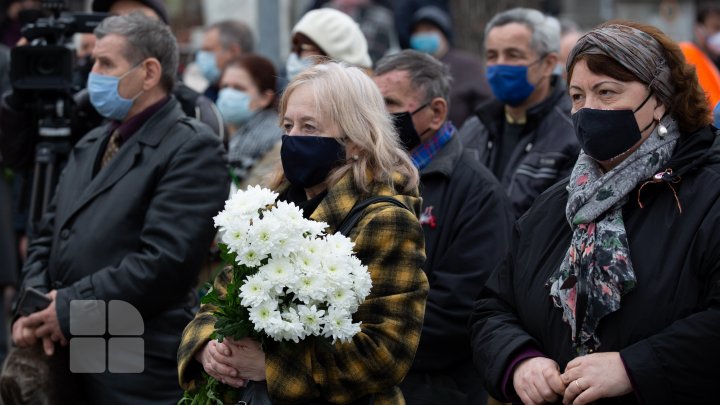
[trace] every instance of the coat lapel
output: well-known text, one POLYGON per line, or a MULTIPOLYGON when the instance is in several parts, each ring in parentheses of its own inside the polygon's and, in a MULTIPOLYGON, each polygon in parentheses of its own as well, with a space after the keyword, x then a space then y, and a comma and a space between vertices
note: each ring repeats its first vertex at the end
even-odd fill
POLYGON ((87 140, 88 147, 82 148, 77 148, 73 151, 74 157, 75 170, 67 172, 79 178, 78 186, 83 188, 77 190, 73 195, 80 195, 62 220, 61 226, 97 196, 109 189, 127 174, 138 163, 144 145, 154 147, 158 145, 163 137, 172 129, 172 124, 183 115, 175 99, 171 98, 168 103, 149 119, 119 150, 116 156, 92 179, 92 174, 97 157, 103 144, 100 140, 103 135, 108 137, 107 130, 99 131, 95 137, 87 140))

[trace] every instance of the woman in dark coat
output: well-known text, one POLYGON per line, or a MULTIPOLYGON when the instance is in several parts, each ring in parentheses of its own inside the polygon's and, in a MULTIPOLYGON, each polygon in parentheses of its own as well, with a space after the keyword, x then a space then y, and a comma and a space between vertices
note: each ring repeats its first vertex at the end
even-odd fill
POLYGON ((630 22, 609 22, 581 37, 567 61, 568 79, 575 130, 583 150, 568 181, 548 189, 516 224, 512 253, 491 278, 476 305, 471 321, 474 358, 490 394, 504 400, 534 404, 562 402, 566 404, 717 404, 716 384, 720 381, 720 201, 720 142, 714 128, 710 126, 710 111, 693 69, 687 65, 677 45, 656 28, 630 22))

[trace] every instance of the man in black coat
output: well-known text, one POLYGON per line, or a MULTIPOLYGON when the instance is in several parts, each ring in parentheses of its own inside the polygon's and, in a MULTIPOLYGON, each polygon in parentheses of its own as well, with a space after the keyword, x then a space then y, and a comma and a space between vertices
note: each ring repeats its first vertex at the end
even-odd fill
POLYGON ((213 237, 212 217, 222 208, 229 186, 221 142, 207 126, 184 115, 176 99, 171 95, 178 61, 177 42, 166 25, 139 14, 106 18, 94 32, 98 39, 93 52, 95 61, 88 85, 91 103, 109 122, 85 135, 73 149, 59 182, 56 194, 29 248, 28 258, 23 270, 22 289, 31 287, 46 292, 52 303, 45 309, 16 319, 13 326, 13 341, 20 347, 42 343, 45 352, 55 363, 53 377, 72 376, 80 387, 76 392, 88 403, 118 404, 125 403, 174 403, 181 394, 177 383, 176 354, 182 330, 191 319, 196 300, 193 290, 201 264, 213 237), (100 358, 100 370, 77 369, 79 360, 94 356, 82 345, 73 346, 78 334, 100 336, 118 334, 120 319, 114 318, 112 306, 124 300, 125 316, 131 316, 133 306, 141 318, 139 329, 135 318, 131 329, 142 341, 141 363, 130 364, 136 371, 128 372, 128 364, 122 364, 123 351, 112 346, 113 338, 109 340, 107 364, 100 358), (72 314, 88 315, 80 304, 88 303, 108 309, 107 329, 101 319, 100 332, 78 333, 77 321, 85 321, 85 326, 98 326, 72 314))
POLYGON ((499 183, 462 145, 455 128, 447 119, 451 77, 446 66, 428 54, 406 50, 380 59, 375 70, 375 81, 382 93, 389 112, 394 114, 399 134, 421 174, 421 193, 424 209, 421 219, 425 237, 427 259, 423 267, 430 284, 422 333, 415 360, 401 388, 408 404, 485 404, 485 394, 478 383, 479 377, 471 362, 469 335, 466 327, 473 302, 493 268, 500 262, 508 248, 512 222, 509 204, 499 183))

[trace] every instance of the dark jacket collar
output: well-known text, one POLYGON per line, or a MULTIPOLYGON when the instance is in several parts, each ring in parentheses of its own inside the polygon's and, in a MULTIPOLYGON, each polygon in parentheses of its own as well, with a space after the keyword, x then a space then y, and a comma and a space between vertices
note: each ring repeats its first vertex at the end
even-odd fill
POLYGON ((674 152, 670 160, 666 166, 672 169, 676 175, 681 176, 687 172, 709 163, 716 163, 720 162, 720 130, 712 126, 708 126, 690 134, 682 134, 674 152))
POLYGON ((420 171, 422 177, 435 174, 443 175, 449 178, 452 174, 457 163, 463 151, 462 143, 460 141, 457 136, 457 131, 453 130, 453 136, 443 147, 425 168, 420 171))
MULTIPOLYGON (((555 106, 559 103, 568 103, 567 107, 568 113, 570 109, 569 102, 566 93, 566 86, 560 77, 556 75, 551 75, 551 87, 549 95, 539 103, 529 108, 526 112, 526 123, 523 129, 523 134, 533 131, 550 113, 555 106)), ((494 138, 502 132, 500 126, 505 120, 505 104, 496 99, 492 99, 478 107, 475 112, 479 119, 489 130, 489 134, 490 138, 494 138)))
POLYGON ((165 97, 149 106, 134 116, 130 118, 125 122, 113 121, 110 124, 109 132, 118 131, 123 143, 125 142, 141 128, 146 121, 163 108, 161 107, 168 102, 170 96, 165 96, 165 97))
MULTIPOLYGON (((136 135, 132 138, 137 138, 137 142, 150 146, 156 146, 166 134, 166 130, 171 126, 167 125, 185 116, 178 101, 174 96, 170 96, 170 99, 157 111, 138 129, 136 135), (165 129, 165 131, 152 129, 156 127, 165 129)), ((82 143, 91 143, 107 135, 109 130, 113 124, 111 121, 102 126, 103 130, 90 132, 82 143)))

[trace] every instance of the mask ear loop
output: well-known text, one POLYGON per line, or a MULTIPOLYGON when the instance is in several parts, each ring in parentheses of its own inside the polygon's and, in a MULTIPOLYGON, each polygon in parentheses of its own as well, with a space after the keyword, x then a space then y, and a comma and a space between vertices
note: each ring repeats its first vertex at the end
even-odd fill
MULTIPOLYGON (((633 114, 634 114, 641 109, 642 109, 647 102, 651 97, 653 93, 651 89, 648 95, 641 104, 640 106, 633 110, 633 114)), ((640 133, 642 133, 652 126, 655 122, 656 122, 654 118, 653 119, 649 124, 641 130, 640 129, 640 133)))
MULTIPOLYGON (((118 77, 118 85, 119 87, 119 82, 125 77, 129 75, 130 73, 136 69, 141 66, 144 61, 143 59, 143 61, 138 63, 127 71, 118 77)), ((129 99, 133 102, 137 100, 144 92, 144 89, 141 89, 139 93, 129 99)))
MULTIPOLYGON (((415 115, 418 112, 422 110, 430 105, 431 101, 428 101, 410 113, 411 116, 415 115)), ((422 133, 418 133, 418 138, 422 137, 423 135, 427 133, 428 130, 430 130, 430 128, 425 129, 422 133)))
POLYGON ((416 113, 429 106, 430 105, 430 101, 428 101, 410 113, 411 116, 416 114, 416 113))

